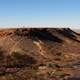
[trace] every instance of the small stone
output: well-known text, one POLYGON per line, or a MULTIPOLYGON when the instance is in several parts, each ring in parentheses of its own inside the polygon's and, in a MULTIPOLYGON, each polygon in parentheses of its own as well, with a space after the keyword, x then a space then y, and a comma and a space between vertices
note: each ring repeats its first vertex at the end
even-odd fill
POLYGON ((39 69, 42 70, 48 68, 45 66, 39 66, 39 69))

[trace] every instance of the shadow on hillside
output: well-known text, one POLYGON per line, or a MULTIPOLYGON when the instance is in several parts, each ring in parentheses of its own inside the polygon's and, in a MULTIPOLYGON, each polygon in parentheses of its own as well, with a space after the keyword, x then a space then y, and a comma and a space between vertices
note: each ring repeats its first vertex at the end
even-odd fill
POLYGON ((60 31, 58 32, 65 36, 75 41, 80 42, 79 39, 78 41, 76 35, 77 33, 68 28, 64 28, 63 31, 60 31))
POLYGON ((33 57, 26 55, 21 54, 17 52, 13 52, 13 53, 10 57, 8 54, 6 61, 7 65, 4 66, 9 67, 16 67, 21 68, 26 67, 30 67, 35 64, 36 64, 36 61, 33 57))
POLYGON ((32 39, 36 39, 37 41, 37 39, 49 41, 57 42, 61 43, 63 41, 61 39, 53 35, 45 29, 41 29, 43 30, 35 30, 30 32, 29 35, 32 39))
POLYGON ((76 78, 77 77, 73 77, 73 78, 66 79, 69 80, 80 80, 80 77, 76 78))

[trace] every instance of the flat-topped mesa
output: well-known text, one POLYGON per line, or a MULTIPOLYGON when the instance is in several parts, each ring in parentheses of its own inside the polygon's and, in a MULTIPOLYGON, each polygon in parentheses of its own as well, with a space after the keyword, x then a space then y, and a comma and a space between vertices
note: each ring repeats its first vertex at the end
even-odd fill
POLYGON ((17 28, 16 30, 15 28, 15 33, 19 35, 20 35, 24 34, 22 35, 28 34, 32 32, 32 33, 35 32, 33 33, 38 32, 46 32, 47 31, 51 33, 55 34, 55 32, 65 32, 65 31, 69 33, 71 33, 78 34, 69 28, 51 28, 53 29, 49 28, 17 28))
POLYGON ((4 29, 0 30, 0 36, 2 34, 3 35, 14 34, 15 33, 17 35, 25 35, 26 37, 26 35, 31 33, 32 31, 32 33, 35 32, 33 33, 38 32, 47 32, 45 31, 55 34, 56 32, 60 32, 58 31, 62 32, 66 31, 75 33, 76 35, 77 33, 68 28, 51 28, 53 29, 49 28, 15 28, 13 29, 4 29))
POLYGON ((6 29, 0 30, 0 35, 1 37, 4 36, 16 35, 21 36, 25 36, 31 39, 35 39, 44 40, 52 41, 61 42, 63 41, 65 37, 73 40, 76 40, 77 37, 75 36, 78 34, 69 28, 51 28, 53 29, 49 28, 16 28, 14 29, 6 29))

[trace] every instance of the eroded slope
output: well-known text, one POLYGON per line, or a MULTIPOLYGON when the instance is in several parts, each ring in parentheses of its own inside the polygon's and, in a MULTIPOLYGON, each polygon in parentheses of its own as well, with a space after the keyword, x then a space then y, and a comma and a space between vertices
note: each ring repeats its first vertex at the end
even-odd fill
POLYGON ((72 77, 79 77, 80 73, 79 69, 80 63, 80 35, 79 35, 75 32, 68 28, 55 28, 49 29, 45 28, 41 29, 34 28, 30 29, 21 28, 23 29, 10 29, 0 30, 0 70, 1 80, 36 80, 44 80, 42 79, 51 80, 56 79, 58 80, 63 78, 67 76, 72 77), (61 77, 62 73, 65 76, 61 77))

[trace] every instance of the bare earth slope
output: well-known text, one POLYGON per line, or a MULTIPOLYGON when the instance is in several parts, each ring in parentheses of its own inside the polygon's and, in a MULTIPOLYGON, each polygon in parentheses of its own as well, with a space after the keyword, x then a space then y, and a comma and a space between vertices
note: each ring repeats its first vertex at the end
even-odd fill
POLYGON ((61 79, 68 80, 80 80, 80 34, 75 32, 68 28, 47 28, 38 28, 40 29, 34 28, 29 28, 31 29, 23 28, 20 28, 16 29, 8 29, 0 30, 0 80, 63 80, 61 79))

